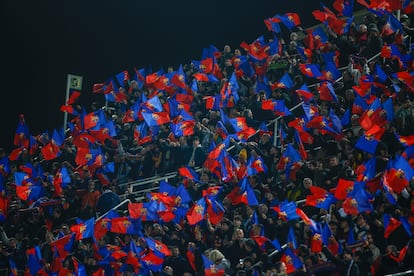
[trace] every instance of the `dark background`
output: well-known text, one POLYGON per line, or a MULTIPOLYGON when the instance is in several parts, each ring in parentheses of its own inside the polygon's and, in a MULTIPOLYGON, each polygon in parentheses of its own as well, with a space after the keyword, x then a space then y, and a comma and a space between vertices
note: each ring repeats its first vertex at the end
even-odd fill
MULTIPOLYGON (((102 82, 123 70, 132 71, 134 67, 141 68, 151 65, 154 71, 173 65, 175 69, 181 64, 200 59, 202 49, 212 44, 222 51, 224 45, 228 44, 234 49, 243 41, 250 43, 262 34, 268 38, 271 34, 264 25, 264 19, 288 12, 298 12, 305 28, 317 23, 310 14, 312 10, 321 9, 320 1, 300 0, 264 0, 248 1, 244 0, 176 1, 147 1, 137 0, 99 1, 95 0, 51 1, 6 0, 0 13, 4 32, 2 41, 3 57, 1 77, 0 136, 0 146, 9 149, 13 148, 12 143, 18 120, 18 114, 24 114, 32 136, 47 131, 51 133, 54 128, 60 128, 63 123, 63 113, 58 110, 65 100, 67 74, 81 75, 84 79, 81 101, 87 109, 92 101, 103 102, 103 95, 93 95, 91 91, 93 83, 102 82)), ((322 2, 331 8, 332 1, 322 2)))

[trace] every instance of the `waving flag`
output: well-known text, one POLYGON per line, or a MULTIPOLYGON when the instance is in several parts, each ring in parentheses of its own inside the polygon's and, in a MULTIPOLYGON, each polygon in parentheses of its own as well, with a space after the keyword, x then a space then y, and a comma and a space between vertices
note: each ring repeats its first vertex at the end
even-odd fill
POLYGON ((197 73, 193 74, 193 76, 197 81, 205 82, 209 82, 216 83, 220 81, 215 77, 215 76, 211 74, 200 73, 197 73))
POLYGON ((65 167, 61 167, 63 168, 59 168, 58 171, 57 171, 53 181, 53 185, 55 189, 55 194, 58 195, 62 195, 63 189, 67 187, 71 182, 71 178, 68 169, 65 167))
POLYGON ((163 243, 162 242, 155 239, 149 238, 144 238, 144 239, 147 244, 149 249, 158 254, 160 254, 164 256, 171 256, 172 253, 171 252, 169 248, 163 243))
POLYGON ((288 221, 298 219, 300 218, 296 210, 297 208, 295 203, 293 202, 289 202, 285 200, 280 205, 271 207, 271 209, 277 212, 280 218, 281 217, 283 220, 288 221))
POLYGON ((337 11, 339 16, 352 17, 354 4, 354 0, 335 0, 333 4, 333 8, 337 11))
POLYGON ((256 156, 258 157, 251 156, 249 160, 247 165, 248 169, 247 170, 248 176, 250 175, 262 173, 267 173, 267 167, 262 157, 260 156, 256 156))
POLYGON ((344 200, 347 198, 348 194, 352 192, 354 189, 355 182, 351 180, 347 180, 340 178, 338 181, 337 187, 336 187, 334 195, 336 199, 340 200, 344 200))
POLYGON ((355 172, 356 172, 357 177, 357 181, 366 181, 370 180, 374 178, 376 174, 376 159, 377 158, 373 157, 367 160, 363 163, 358 166, 355 172))
POLYGON ((280 25, 276 22, 274 21, 281 21, 277 18, 274 20, 272 20, 272 18, 267 18, 269 19, 265 19, 264 22, 268 30, 278 34, 282 33, 281 32, 280 25))
POLYGON ((221 98, 223 97, 219 94, 212 96, 206 96, 202 99, 205 101, 205 106, 207 110, 220 110, 220 109, 222 105, 221 98))
POLYGON ((270 239, 265 236, 256 236, 258 235, 250 237, 257 243, 257 244, 262 251, 266 251, 266 243, 270 244, 273 242, 270 239))
POLYGON ((297 26, 299 26, 301 23, 299 15, 296 13, 287 13, 283 15, 275 15, 274 18, 279 20, 281 22, 290 30, 297 26))
POLYGON ((221 276, 225 275, 225 271, 224 268, 219 268, 208 258, 203 254, 202 253, 202 257, 204 268, 204 275, 207 276, 221 276))
POLYGON ((403 146, 408 147, 414 145, 414 135, 410 135, 406 136, 401 135, 396 132, 394 132, 394 133, 396 137, 403 146))
POLYGON ((354 188, 354 189, 348 196, 343 203, 343 209, 346 214, 356 215, 360 213, 367 212, 372 212, 373 209, 372 202, 373 197, 364 189, 365 183, 361 182, 362 183, 355 183, 354 188))
POLYGON ((250 185, 247 185, 241 195, 241 202, 247 205, 248 206, 257 206, 259 203, 255 194, 253 190, 250 185))
POLYGON ((376 151, 379 141, 370 136, 366 136, 365 134, 363 135, 361 135, 357 142, 356 141, 355 147, 363 151, 370 153, 374 155, 376 151))
POLYGON ((306 84, 305 82, 299 89, 295 90, 295 91, 301 100, 302 100, 306 103, 308 103, 314 99, 314 95, 310 90, 306 84))
POLYGON ((43 196, 44 190, 42 186, 33 185, 31 186, 16 186, 16 195, 22 200, 26 200, 31 201, 36 200, 42 196, 43 196))
POLYGON ((395 161, 390 159, 388 164, 387 169, 383 177, 383 184, 391 191, 395 193, 400 194, 408 185, 414 176, 414 170, 405 158, 400 155, 395 161))
MULTIPOLYGON (((321 77, 320 78, 320 79, 330 81, 335 81, 341 77, 342 75, 342 74, 337 67, 336 63, 333 61, 326 61, 326 63, 322 71, 323 76, 321 77)), ((331 88, 329 87, 330 92, 334 94, 335 94, 333 87, 331 88)), ((323 56, 326 57, 326 56, 327 55, 323 56)))
POLYGON ((159 204, 155 201, 149 201, 151 202, 130 203, 128 204, 128 208, 129 214, 132 219, 139 219, 139 218, 143 221, 157 221, 159 218, 158 212, 159 210, 159 204))
POLYGON ((281 41, 279 41, 278 37, 275 35, 273 35, 273 37, 270 41, 269 39, 268 48, 269 46, 268 51, 269 55, 273 56, 274 55, 281 54, 282 50, 282 45, 281 41))
POLYGON ((289 228, 287 239, 287 243, 290 244, 293 249, 296 249, 297 247, 297 243, 294 231, 291 225, 289 228))
POLYGON ((336 103, 338 102, 338 98, 331 83, 324 81, 326 82, 322 82, 318 89, 318 90, 320 94, 320 100, 336 103))
POLYGON ((174 136, 179 137, 186 136, 190 136, 194 134, 194 128, 195 122, 191 120, 192 121, 182 121, 175 124, 171 122, 170 125, 172 131, 174 135, 174 136))
POLYGON ((226 107, 233 107, 238 102, 240 97, 239 96, 238 92, 240 88, 237 79, 236 74, 233 72, 231 76, 228 81, 224 82, 222 87, 220 93, 222 97, 222 105, 226 107))
POLYGON ((320 234, 316 232, 314 233, 313 234, 310 242, 310 246, 311 252, 316 253, 318 253, 322 251, 323 243, 321 234, 320 234))
POLYGON ((293 273, 294 272, 302 267, 303 265, 302 261, 299 258, 290 248, 286 248, 282 256, 281 261, 285 263, 286 267, 286 270, 287 274, 293 273))
POLYGON ((29 146, 29 141, 30 133, 29 128, 26 122, 23 114, 19 114, 19 120, 15 133, 14 137, 13 144, 14 145, 18 147, 25 147, 27 150, 29 146))
POLYGON ((397 219, 388 214, 384 214, 384 229, 385 227, 384 234, 384 238, 388 238, 392 232, 394 232, 402 223, 397 219))
POLYGON ((276 115, 281 116, 287 116, 292 114, 290 110, 285 106, 285 101, 283 100, 278 100, 271 99, 267 100, 263 100, 262 103, 262 109, 265 110, 269 110, 273 111, 276 115))
POLYGON ((8 275, 13 276, 18 276, 19 274, 18 275, 18 271, 15 261, 10 257, 9 256, 9 260, 10 274, 8 275))
POLYGON ((137 234, 135 235, 141 234, 141 224, 140 220, 133 219, 126 217, 117 217, 119 218, 115 218, 111 219, 111 226, 110 231, 114 233, 125 234, 137 234))
POLYGON ((387 36, 392 34, 396 32, 403 33, 403 28, 401 23, 392 13, 388 13, 388 17, 386 23, 383 25, 381 35, 387 36))
POLYGON ((141 104, 141 107, 144 109, 149 112, 161 112, 163 111, 163 107, 157 94, 141 104))
POLYGON ((400 221, 402 224, 404 228, 409 236, 410 237, 412 237, 414 233, 414 231, 411 229, 414 229, 412 225, 409 222, 407 217, 401 216, 399 217, 400 221))
POLYGON ((166 112, 152 112, 154 113, 147 112, 143 112, 141 113, 145 121, 149 127, 157 126, 168 123, 170 122, 170 118, 168 113, 166 112))
POLYGON ((306 195, 306 200, 305 205, 317 207, 325 210, 329 210, 330 206, 336 201, 333 194, 329 193, 324 189, 316 186, 311 186, 310 189, 311 194, 307 196, 306 195))
POLYGON ((312 78, 318 78, 322 77, 322 74, 316 64, 300 64, 299 67, 300 71, 307 77, 312 78))
POLYGON ((294 148, 292 144, 288 143, 286 147, 278 164, 277 167, 282 170, 287 168, 288 167, 293 165, 302 160, 302 158, 299 152, 294 148))
POLYGON ((51 243, 52 249, 58 257, 64 258, 69 255, 72 252, 72 248, 74 244, 75 239, 75 235, 76 234, 73 233, 66 235, 56 240, 51 243))
POLYGON ((186 216, 187 220, 190 225, 194 225, 203 220, 206 210, 206 202, 204 198, 201 198, 191 207, 186 216))
POLYGON ((271 87, 272 91, 273 90, 277 88, 280 88, 289 89, 293 87, 293 81, 288 72, 287 72, 278 80, 280 81, 275 82, 271 87))
POLYGON ((28 274, 33 276, 38 275, 48 275, 48 273, 47 272, 43 270, 42 259, 41 250, 39 246, 35 246, 35 247, 27 249, 26 251, 27 261, 27 272, 28 274))
POLYGON ((178 168, 178 173, 182 176, 189 179, 193 180, 197 182, 199 181, 199 176, 197 172, 193 169, 187 166, 183 167, 178 168))
POLYGON ((93 236, 95 220, 94 218, 91 218, 85 221, 78 220, 78 224, 72 225, 70 228, 71 231, 75 233, 76 237, 75 235, 76 240, 81 240, 87 238, 92 238, 93 236))
POLYGON ((139 271, 144 275, 150 275, 152 271, 153 272, 160 272, 162 269, 164 261, 164 256, 161 255, 154 252, 150 250, 148 253, 146 253, 140 257, 141 270, 139 271))

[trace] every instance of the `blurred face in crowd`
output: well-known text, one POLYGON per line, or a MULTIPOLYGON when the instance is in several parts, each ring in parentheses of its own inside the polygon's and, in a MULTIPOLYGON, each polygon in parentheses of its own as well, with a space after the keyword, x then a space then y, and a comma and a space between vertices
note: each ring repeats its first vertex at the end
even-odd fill
POLYGON ((304 188, 309 190, 311 188, 312 184, 312 179, 308 178, 306 178, 303 180, 303 184, 304 188))
POLYGON ((236 229, 234 232, 234 239, 237 240, 242 240, 244 237, 244 231, 241 229, 236 229))
POLYGON ((343 256, 343 259, 346 261, 348 261, 352 260, 352 256, 349 252, 345 252, 343 256))
POLYGON ((236 218, 234 218, 233 223, 235 229, 236 227, 236 229, 240 227, 242 223, 241 219, 238 217, 236 218))
POLYGON ((88 189, 91 193, 92 192, 95 190, 95 183, 92 181, 91 180, 88 184, 88 189))
POLYGON ((331 158, 330 156, 329 163, 329 164, 331 167, 336 166, 339 164, 339 161, 337 157, 336 156, 332 156, 331 158))
POLYGON ((267 214, 268 210, 268 208, 266 204, 260 204, 258 210, 259 213, 262 214, 267 214))
POLYGON ((172 256, 174 257, 178 257, 180 253, 179 250, 180 249, 176 246, 174 246, 171 250, 172 256))
POLYGON ((183 136, 182 135, 179 139, 180 146, 182 146, 182 147, 187 145, 187 141, 185 137, 183 136))
POLYGON ((209 181, 209 177, 207 173, 202 173, 200 177, 200 181, 203 183, 208 183, 209 181))

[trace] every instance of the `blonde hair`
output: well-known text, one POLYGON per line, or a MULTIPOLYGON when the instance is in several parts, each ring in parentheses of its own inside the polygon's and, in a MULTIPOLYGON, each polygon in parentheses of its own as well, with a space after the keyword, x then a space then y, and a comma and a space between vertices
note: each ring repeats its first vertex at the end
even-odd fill
POLYGON ((222 253, 218 250, 216 249, 214 249, 210 251, 209 255, 209 259, 213 261, 214 262, 218 261, 219 260, 224 259, 224 257, 223 253, 222 253))

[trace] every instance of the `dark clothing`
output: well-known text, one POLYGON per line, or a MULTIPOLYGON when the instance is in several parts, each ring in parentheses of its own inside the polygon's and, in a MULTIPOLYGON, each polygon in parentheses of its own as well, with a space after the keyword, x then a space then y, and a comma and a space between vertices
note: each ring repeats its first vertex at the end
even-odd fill
POLYGON ((175 159, 175 168, 178 168, 183 166, 187 166, 191 157, 192 152, 192 148, 189 146, 187 145, 183 147, 181 146, 174 151, 175 159))
POLYGON ((172 267, 174 271, 174 275, 182 275, 186 272, 190 272, 191 270, 188 265, 188 263, 186 259, 182 256, 180 255, 176 257, 174 256, 170 256, 165 259, 164 266, 170 266, 172 267))
POLYGON ((340 274, 338 275, 351 276, 359 276, 360 274, 359 268, 357 263, 353 260, 349 261, 344 260, 333 255, 328 248, 324 247, 323 247, 322 251, 327 257, 327 258, 335 264, 337 268, 336 271, 340 274))
POLYGON ((399 266, 397 262, 398 261, 396 261, 388 256, 389 255, 384 255, 386 256, 382 256, 380 270, 378 274, 380 275, 391 274, 399 272, 399 266))
POLYGON ((194 167, 201 167, 203 164, 207 156, 204 150, 201 145, 196 148, 193 148, 192 150, 192 154, 190 158, 190 163, 192 159, 194 162, 194 167))

